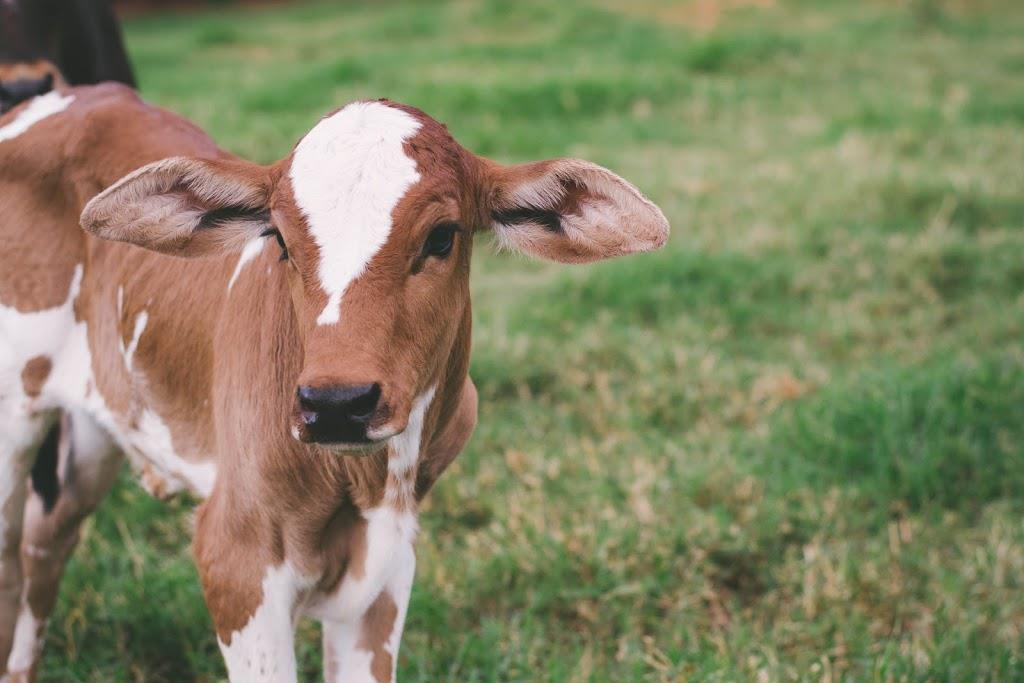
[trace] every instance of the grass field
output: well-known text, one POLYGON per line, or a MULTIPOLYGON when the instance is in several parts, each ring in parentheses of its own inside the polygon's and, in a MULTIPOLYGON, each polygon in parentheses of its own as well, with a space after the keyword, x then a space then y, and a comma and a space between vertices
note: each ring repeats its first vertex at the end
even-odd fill
MULTIPOLYGON (((330 3, 135 18, 125 32, 146 98, 193 118, 230 150, 264 162, 283 156, 320 115, 352 99, 385 96, 419 106, 447 124, 464 146, 506 162, 571 154, 606 164, 645 190, 667 213, 675 229, 670 246, 657 254, 569 270, 478 247, 474 266, 475 342, 473 373, 481 395, 480 425, 470 446, 440 482, 422 511, 417 580, 399 665, 404 681, 983 681, 1024 679, 1024 3, 991 1, 759 2, 463 2, 330 3)), ((88 526, 49 631, 43 678, 49 681, 217 681, 225 675, 188 550, 191 504, 150 500, 127 476, 88 526)), ((318 626, 304 622, 298 644, 304 681, 319 677, 318 626)))

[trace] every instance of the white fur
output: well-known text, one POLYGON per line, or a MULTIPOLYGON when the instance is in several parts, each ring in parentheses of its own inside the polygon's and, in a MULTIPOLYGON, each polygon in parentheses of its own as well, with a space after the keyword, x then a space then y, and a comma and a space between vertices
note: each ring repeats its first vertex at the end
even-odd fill
POLYGON ((228 291, 230 292, 235 282, 241 273, 244 267, 261 253, 267 241, 264 237, 258 237, 249 240, 246 244, 242 251, 235 269, 228 283, 228 291))
POLYGON ((164 484, 162 493, 167 494, 175 493, 187 489, 205 498, 211 495, 216 475, 216 465, 211 461, 191 462, 183 458, 175 451, 170 430, 158 414, 147 408, 142 413, 135 430, 118 430, 115 435, 126 444, 128 453, 138 465, 145 463, 153 467, 156 475, 164 484))
POLYGON ((80 289, 84 272, 81 264, 75 268, 68 294, 63 303, 48 309, 26 313, 0 303, 0 377, 3 381, 0 390, 0 397, 7 398, 14 392, 21 392, 20 374, 26 362, 32 358, 40 355, 55 356, 74 321, 72 305, 80 289))
POLYGON ((415 562, 413 544, 417 530, 416 514, 408 511, 399 512, 390 507, 381 506, 365 511, 363 515, 367 522, 367 551, 364 574, 359 580, 351 576, 345 576, 337 590, 329 595, 315 597, 307 607, 306 613, 313 617, 326 620, 357 622, 403 565, 415 562))
POLYGON ((413 554, 411 560, 397 568, 390 584, 389 589, 397 607, 397 613, 388 642, 384 648, 392 655, 392 681, 395 681, 398 665, 398 655, 410 598, 415 575, 415 555, 413 554))
MULTIPOLYGON (((373 653, 359 647, 363 625, 362 620, 341 621, 325 619, 322 626, 325 662, 330 655, 338 664, 334 678, 329 678, 325 666, 325 683, 378 683, 372 672, 373 653)), ((410 560, 399 564, 384 589, 396 604, 397 614, 384 649, 391 657, 391 681, 395 682, 398 665, 398 653, 415 572, 415 557, 413 553, 410 560)))
POLYGON ((133 359, 143 332, 148 321, 148 312, 142 311, 136 316, 133 331, 133 336, 127 346, 124 345, 123 340, 121 340, 121 350, 127 370, 131 373, 133 369, 133 359))
POLYGON ((322 637, 326 661, 329 655, 336 663, 335 676, 329 676, 329 668, 325 666, 324 677, 325 683, 377 683, 372 675, 373 656, 371 651, 357 648, 361 630, 361 621, 335 621, 325 620, 322 625, 322 637))
MULTIPOLYGON (((0 408, 0 429, 4 434, 3 445, 0 451, 0 509, 7 508, 10 500, 16 496, 24 496, 24 483, 29 463, 27 456, 35 442, 40 438, 45 427, 45 423, 41 418, 23 412, 5 402, 0 408)), ((10 526, 20 524, 22 511, 19 502, 15 501, 11 504, 10 517, 6 514, 0 515, 0 545, 8 538, 10 526)), ((5 555, 16 554, 16 549, 9 547, 1 547, 5 555)))
MULTIPOLYGON (((55 355, 53 367, 42 398, 47 406, 58 406, 87 414, 106 431, 131 458, 136 469, 144 469, 147 464, 157 479, 163 482, 162 493, 171 494, 187 488, 203 498, 211 494, 216 474, 216 465, 210 461, 192 462, 181 457, 175 450, 169 428, 157 413, 148 407, 142 407, 133 425, 125 416, 115 415, 96 386, 92 368, 92 356, 88 341, 87 321, 75 321, 71 305, 77 295, 82 273, 79 265, 68 299, 61 309, 62 313, 60 333, 52 337, 63 344, 55 355)), ((132 372, 135 351, 148 321, 148 314, 143 310, 135 320, 132 340, 120 350, 127 368, 132 372)), ((0 338, 24 338, 27 331, 35 328, 22 322, 22 326, 9 336, 0 324, 0 338)), ((144 386, 144 377, 137 380, 144 386)))
MULTIPOLYGON (((12 648, 8 659, 7 666, 9 673, 14 674, 27 672, 38 655, 42 646, 42 640, 39 636, 42 624, 34 615, 27 603, 22 602, 16 623, 12 648)), ((25 588, 27 592, 27 580, 25 588)))
POLYGON ((52 91, 43 95, 35 97, 29 102, 28 106, 17 115, 14 120, 0 128, 0 143, 15 138, 27 131, 30 127, 48 117, 66 110, 75 99, 73 95, 63 96, 58 91, 52 91))
POLYGON ((297 146, 291 163, 290 176, 296 201, 307 221, 310 233, 319 248, 319 278, 328 300, 317 321, 321 326, 340 322, 342 296, 350 283, 360 276, 387 239, 392 227, 392 212, 403 196, 420 178, 415 161, 405 153, 404 144, 422 125, 405 111, 377 102, 358 102, 349 105, 318 123, 297 146))
POLYGON ((293 642, 297 603, 301 592, 309 589, 313 582, 299 573, 287 562, 277 567, 269 567, 262 583, 263 597, 260 605, 243 628, 232 633, 229 645, 217 639, 226 663, 230 680, 234 683, 290 683, 296 681, 297 676, 293 642))
POLYGON ((413 404, 406 429, 400 434, 391 439, 388 466, 389 471, 394 475, 395 485, 390 485, 385 489, 384 505, 409 508, 415 504, 415 467, 419 458, 424 419, 435 394, 436 386, 430 388, 416 399, 413 404))
MULTIPOLYGON (((25 456, 36 444, 45 430, 44 405, 40 400, 28 397, 24 392, 20 374, 29 360, 40 355, 54 357, 73 322, 72 304, 80 289, 84 269, 79 265, 75 269, 66 299, 62 304, 45 310, 23 313, 12 307, 0 304, 0 510, 21 489, 26 464, 25 456)), ((9 521, 7 517, 0 515, 0 539, 7 538, 9 521)), ((21 510, 17 510, 12 521, 19 519, 21 510)))
POLYGON ((436 386, 433 386, 414 400, 410 413, 406 429, 400 434, 392 438, 390 445, 390 449, 388 465, 390 471, 400 475, 406 474, 416 463, 418 459, 424 419, 436 391, 436 386))
POLYGON ((398 652, 414 576, 416 563, 413 542, 415 534, 415 519, 411 513, 396 514, 388 508, 381 507, 366 514, 371 526, 368 530, 369 544, 366 568, 367 573, 363 581, 355 582, 346 577, 341 589, 327 601, 307 612, 323 620, 323 637, 325 646, 338 661, 337 676, 327 683, 348 683, 352 681, 376 681, 372 674, 373 653, 359 647, 365 612, 382 593, 387 592, 395 602, 397 609, 396 619, 384 649, 391 655, 393 682, 397 671, 398 652), (371 569, 376 573, 370 578, 371 569))

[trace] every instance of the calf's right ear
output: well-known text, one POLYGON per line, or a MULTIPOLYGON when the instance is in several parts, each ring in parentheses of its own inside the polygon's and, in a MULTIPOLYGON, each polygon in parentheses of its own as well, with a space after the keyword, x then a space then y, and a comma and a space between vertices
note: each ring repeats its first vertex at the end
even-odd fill
POLYGON ((128 243, 170 255, 190 257, 238 250, 250 239, 270 228, 269 205, 271 184, 268 168, 242 161, 173 157, 149 164, 127 175, 88 202, 81 216, 81 226, 89 233, 99 238, 128 243))

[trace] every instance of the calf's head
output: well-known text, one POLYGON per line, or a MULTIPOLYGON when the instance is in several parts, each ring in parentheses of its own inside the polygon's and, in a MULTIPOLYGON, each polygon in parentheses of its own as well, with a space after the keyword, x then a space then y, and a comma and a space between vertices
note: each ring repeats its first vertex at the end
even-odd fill
POLYGON ((452 140, 445 127, 418 110, 387 101, 353 103, 321 120, 284 160, 267 167, 236 160, 173 158, 147 165, 122 179, 89 202, 81 218, 84 229, 97 236, 185 257, 260 249, 265 241, 276 240, 290 283, 290 292, 304 352, 291 419, 295 438, 345 449, 371 448, 402 432, 412 419, 419 420, 462 335, 468 334, 470 248, 474 233, 493 229, 502 243, 532 255, 561 262, 578 263, 658 248, 667 238, 668 224, 660 210, 631 185, 604 168, 583 161, 563 159, 505 166, 473 155, 452 140))

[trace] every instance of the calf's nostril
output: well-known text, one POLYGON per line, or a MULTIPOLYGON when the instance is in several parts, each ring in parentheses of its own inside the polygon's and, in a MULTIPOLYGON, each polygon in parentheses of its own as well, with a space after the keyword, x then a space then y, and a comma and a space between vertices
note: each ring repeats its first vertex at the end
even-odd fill
POLYGON ((357 395, 353 396, 349 403, 348 410, 349 415, 352 419, 364 421, 369 419, 376 409, 379 402, 381 392, 378 384, 375 383, 371 385, 360 387, 362 391, 357 395))
POLYGON ((300 386, 296 392, 298 401, 301 408, 305 411, 314 412, 318 410, 324 401, 324 390, 320 388, 309 386, 300 386))

